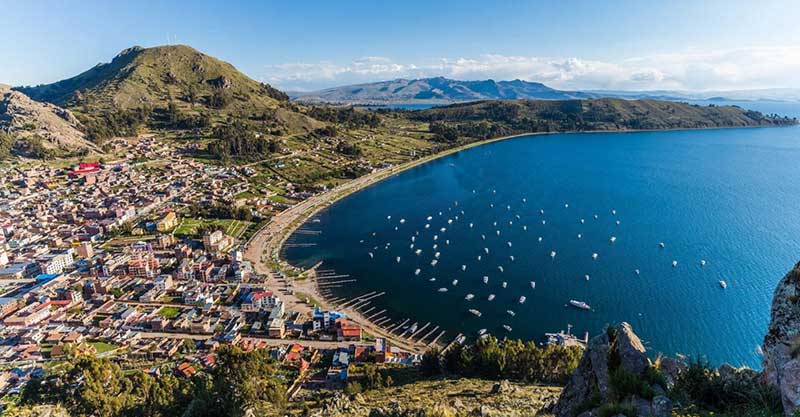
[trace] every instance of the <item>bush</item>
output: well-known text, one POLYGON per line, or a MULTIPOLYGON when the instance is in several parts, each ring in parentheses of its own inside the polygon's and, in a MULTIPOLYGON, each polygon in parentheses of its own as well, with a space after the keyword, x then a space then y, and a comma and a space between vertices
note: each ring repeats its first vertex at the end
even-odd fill
POLYGON ((363 388, 360 383, 359 383, 355 381, 351 381, 353 382, 348 382, 345 388, 345 393, 349 395, 352 395, 357 394, 363 392, 363 388))
POLYGON ((633 395, 650 400, 654 397, 655 393, 650 384, 640 377, 622 368, 619 368, 612 371, 610 377, 610 383, 615 397, 620 400, 633 395))
POLYGON ((612 417, 616 416, 620 414, 624 415, 628 417, 636 417, 637 415, 635 409, 631 406, 625 406, 618 404, 603 404, 598 410, 598 417, 612 417))

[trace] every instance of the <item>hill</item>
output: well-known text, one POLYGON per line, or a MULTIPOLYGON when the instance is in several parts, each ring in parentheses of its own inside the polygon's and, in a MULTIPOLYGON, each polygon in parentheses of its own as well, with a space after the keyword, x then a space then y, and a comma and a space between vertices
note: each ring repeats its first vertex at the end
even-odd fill
POLYGON ((484 80, 480 81, 463 81, 436 77, 410 80, 402 79, 331 88, 307 93, 291 93, 292 99, 302 102, 315 103, 377 104, 418 103, 438 104, 492 99, 536 99, 559 100, 594 97, 589 94, 556 90, 540 83, 519 80, 505 81, 484 80))
POLYGON ((48 102, 71 109, 80 116, 89 119, 118 112, 131 111, 146 111, 149 118, 169 118, 164 113, 171 107, 190 115, 204 113, 213 119, 223 119, 230 115, 266 119, 274 123, 275 128, 288 132, 307 131, 319 126, 315 120, 306 116, 290 103, 286 94, 270 86, 251 79, 230 64, 204 54, 188 46, 175 45, 146 48, 135 46, 122 51, 108 63, 102 63, 76 76, 52 84, 16 88, 36 100, 48 102))
POLYGON ((87 140, 83 131, 83 127, 76 117, 69 111, 51 104, 34 101, 21 92, 12 90, 8 87, 0 85, 0 133, 5 134, 7 139, 3 140, 3 148, 0 152, 7 156, 9 152, 20 155, 34 157, 49 157, 93 151, 98 151, 97 147, 87 140))
POLYGON ((454 138, 463 136, 481 139, 519 133, 569 131, 604 131, 686 129, 732 127, 775 126, 796 124, 798 120, 783 117, 771 116, 734 106, 702 106, 676 102, 651 100, 630 100, 606 98, 598 99, 555 101, 533 100, 499 101, 488 101, 458 104, 413 112, 408 117, 418 121, 431 122, 431 130, 445 138, 454 138))

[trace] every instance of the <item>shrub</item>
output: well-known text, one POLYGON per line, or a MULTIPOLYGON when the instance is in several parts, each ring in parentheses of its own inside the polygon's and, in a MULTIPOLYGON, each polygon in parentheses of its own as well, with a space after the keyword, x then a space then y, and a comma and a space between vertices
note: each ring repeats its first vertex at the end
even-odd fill
POLYGON ((654 397, 655 393, 649 383, 642 378, 621 368, 619 368, 611 372, 610 379, 610 384, 617 399, 621 400, 631 395, 633 395, 650 400, 654 397))

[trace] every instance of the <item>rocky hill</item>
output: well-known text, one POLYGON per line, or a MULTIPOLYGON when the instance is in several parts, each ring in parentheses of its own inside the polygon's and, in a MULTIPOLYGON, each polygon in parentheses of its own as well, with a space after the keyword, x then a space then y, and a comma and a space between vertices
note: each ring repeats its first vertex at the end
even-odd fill
POLYGON ((246 76, 230 64, 204 54, 188 46, 175 45, 146 48, 135 46, 122 51, 108 63, 102 63, 76 76, 52 84, 16 88, 36 100, 48 102, 74 110, 80 115, 90 118, 102 114, 118 111, 145 109, 162 111, 172 105, 187 113, 206 113, 219 119, 231 115, 245 117, 264 117, 265 112, 288 132, 305 131, 318 127, 320 123, 305 115, 289 102, 286 94, 266 84, 260 83, 246 76))
POLYGON ((441 77, 417 79, 401 79, 331 88, 318 91, 291 93, 292 99, 303 102, 317 103, 372 104, 420 103, 437 104, 496 99, 536 99, 559 100, 595 97, 591 94, 557 90, 540 83, 519 80, 507 81, 482 80, 478 81, 467 81, 455 80, 441 77))
POLYGON ((783 406, 788 416, 800 409, 800 262, 779 282, 775 291, 771 311, 771 322, 763 344, 764 357, 763 362, 763 369, 765 381, 779 390, 783 406))
POLYGON ((13 153, 29 156, 38 156, 34 153, 43 152, 55 155, 85 151, 99 151, 95 145, 86 139, 82 125, 74 115, 69 111, 52 104, 35 101, 19 91, 15 91, 6 86, 0 86, 0 132, 5 133, 11 140, 10 146, 13 153))

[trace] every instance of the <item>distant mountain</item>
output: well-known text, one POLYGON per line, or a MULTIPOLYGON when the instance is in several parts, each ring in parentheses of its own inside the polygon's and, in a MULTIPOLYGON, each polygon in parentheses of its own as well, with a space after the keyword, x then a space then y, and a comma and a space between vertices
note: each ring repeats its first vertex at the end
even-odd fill
POLYGON ((660 90, 638 91, 604 90, 568 91, 554 89, 541 83, 520 80, 506 81, 485 80, 481 81, 463 81, 437 77, 420 79, 403 79, 337 87, 309 92, 289 92, 291 99, 299 102, 314 103, 377 105, 406 104, 447 104, 483 100, 533 99, 550 100, 560 100, 598 98, 652 99, 675 101, 709 100, 716 101, 800 101, 800 89, 773 89, 699 92, 660 90))
POLYGON ((519 80, 505 81, 484 80, 480 81, 462 81, 440 77, 408 80, 403 79, 331 88, 313 92, 304 92, 290 93, 291 98, 297 101, 311 103, 360 104, 432 103, 437 104, 496 99, 536 99, 559 100, 594 97, 593 95, 582 93, 556 90, 540 83, 519 80))
POLYGON ((146 48, 135 46, 122 51, 108 63, 102 63, 76 76, 52 84, 15 88, 36 100, 48 102, 74 110, 80 115, 90 117, 114 111, 146 108, 151 110, 166 109, 171 103, 183 112, 194 113, 204 112, 222 119, 228 115, 257 116, 266 112, 273 113, 278 122, 288 131, 307 130, 319 125, 316 121, 295 111, 286 94, 266 84, 253 80, 228 63, 206 55, 188 46, 180 45, 146 48))
POLYGON ((63 156, 80 152, 99 152, 97 146, 86 139, 81 123, 70 111, 48 103, 44 103, 33 100, 21 92, 11 90, 8 86, 0 85, 0 133, 10 138, 10 143, 3 143, 10 148, 3 151, 10 151, 15 154, 34 157, 46 157, 63 156))

